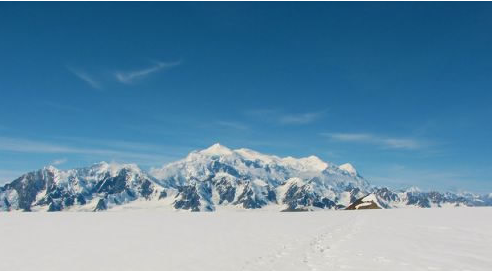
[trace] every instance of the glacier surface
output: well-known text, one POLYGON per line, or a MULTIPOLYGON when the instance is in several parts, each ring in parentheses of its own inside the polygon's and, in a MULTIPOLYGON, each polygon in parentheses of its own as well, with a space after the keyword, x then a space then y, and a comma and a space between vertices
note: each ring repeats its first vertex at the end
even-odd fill
POLYGON ((489 228, 492 221, 492 207, 464 208, 395 209, 325 212, 275 212, 260 210, 253 212, 225 211, 195 213, 183 212, 163 212, 155 210, 141 209, 123 212, 110 211, 97 213, 71 212, 33 212, 29 213, 11 212, 0 213, 0 270, 74 271, 177 270, 187 271, 228 270, 260 271, 281 270, 285 271, 338 270, 411 271, 426 270, 461 271, 465 270, 482 271, 492 270, 492 233, 489 228))

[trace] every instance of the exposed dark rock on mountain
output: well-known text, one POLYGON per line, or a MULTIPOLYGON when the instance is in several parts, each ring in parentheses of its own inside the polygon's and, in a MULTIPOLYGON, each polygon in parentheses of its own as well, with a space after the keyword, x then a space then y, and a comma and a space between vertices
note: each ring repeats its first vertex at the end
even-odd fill
POLYGON ((53 185, 53 176, 52 172, 44 170, 40 170, 28 173, 22 176, 15 180, 11 183, 4 186, 3 191, 14 190, 17 194, 17 205, 19 209, 26 211, 31 211, 31 205, 36 199, 37 194, 48 187, 52 189, 53 185))
POLYGON ((338 209, 344 206, 338 204, 332 200, 325 197, 316 192, 314 188, 308 183, 298 187, 298 183, 293 183, 288 189, 282 202, 288 205, 285 211, 305 210, 309 206, 325 209, 338 209))
POLYGON ((192 185, 188 186, 183 186, 178 188, 179 193, 177 196, 178 199, 174 202, 174 207, 177 209, 181 209, 195 211, 200 211, 200 204, 201 206, 200 199, 196 186, 192 185))
POLYGON ((345 209, 348 210, 353 210, 372 209, 382 209, 375 195, 374 194, 370 194, 357 200, 345 209))
POLYGON ((99 199, 97 204, 94 210, 95 211, 103 211, 107 209, 107 207, 105 199, 101 199, 103 198, 99 199))
POLYGON ((0 188, 0 211, 61 211, 68 210, 103 211, 118 205, 155 201, 154 205, 166 205, 176 209, 192 211, 213 211, 220 207, 228 207, 247 209, 257 209, 275 205, 278 210, 291 211, 300 211, 332 209, 397 208, 412 206, 424 208, 451 206, 492 206, 492 194, 486 195, 463 194, 432 192, 422 192, 416 189, 404 191, 372 186, 349 164, 338 166, 324 162, 314 156, 298 159, 290 157, 282 158, 245 149, 232 150, 217 144, 205 150, 192 152, 184 159, 153 170, 149 174, 132 164, 99 163, 89 167, 62 171, 51 166, 25 174, 0 188), (369 193, 374 204, 363 201, 369 193))

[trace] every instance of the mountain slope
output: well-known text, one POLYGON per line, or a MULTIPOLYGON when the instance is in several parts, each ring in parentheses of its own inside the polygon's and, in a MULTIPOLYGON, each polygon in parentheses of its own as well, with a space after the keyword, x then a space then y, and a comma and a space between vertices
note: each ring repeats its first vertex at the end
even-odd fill
POLYGON ((282 208, 291 210, 302 209, 306 207, 327 208, 335 208, 342 193, 358 196, 370 187, 367 181, 361 177, 331 164, 325 162, 314 156, 298 159, 291 157, 282 158, 263 154, 247 149, 232 150, 219 144, 215 144, 207 149, 191 153, 184 159, 151 171, 153 176, 172 187, 188 187, 179 191, 177 209, 183 208, 198 210, 214 210, 217 205, 236 205, 248 209, 255 209, 271 204, 281 204, 282 208), (193 202, 180 203, 182 198, 196 198, 193 202), (354 187, 358 189, 347 189, 354 187))
POLYGON ((111 163, 101 162, 90 167, 65 171, 59 170, 51 166, 25 174, 3 187, 0 193, 0 209, 9 210, 38 211, 36 210, 59 211, 76 207, 89 210, 104 210, 109 206, 123 204, 139 198, 153 198, 158 197, 164 188, 156 183, 155 179, 140 170, 136 165, 128 164, 123 165, 111 163))
POLYGON ((379 207, 386 208, 418 207, 422 208, 464 206, 485 206, 492 205, 492 195, 456 194, 452 193, 422 192, 417 189, 411 189, 404 191, 396 191, 383 187, 373 187, 357 171, 350 163, 339 166, 324 161, 314 156, 303 158, 281 157, 259 153, 248 149, 232 150, 218 143, 206 149, 193 152, 183 159, 154 169, 147 173, 134 164, 119 164, 102 162, 89 167, 62 171, 51 166, 23 175, 0 189, 0 210, 7 211, 17 210, 26 211, 101 211, 118 206, 130 206, 146 202, 152 205, 192 211, 214 211, 220 208, 249 209, 271 208, 282 211, 303 211, 325 209, 344 209, 368 194, 372 194, 379 207))

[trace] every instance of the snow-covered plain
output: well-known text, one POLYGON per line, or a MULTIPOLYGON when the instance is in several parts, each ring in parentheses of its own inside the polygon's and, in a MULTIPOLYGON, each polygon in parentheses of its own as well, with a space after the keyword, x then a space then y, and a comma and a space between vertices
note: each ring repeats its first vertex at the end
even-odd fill
POLYGON ((492 207, 475 208, 332 211, 284 213, 266 211, 219 211, 211 213, 197 213, 150 210, 92 213, 59 212, 55 213, 0 213, 0 270, 16 270, 20 271, 39 270, 89 270, 93 271, 130 270, 284 270, 447 270, 492 270, 492 207))

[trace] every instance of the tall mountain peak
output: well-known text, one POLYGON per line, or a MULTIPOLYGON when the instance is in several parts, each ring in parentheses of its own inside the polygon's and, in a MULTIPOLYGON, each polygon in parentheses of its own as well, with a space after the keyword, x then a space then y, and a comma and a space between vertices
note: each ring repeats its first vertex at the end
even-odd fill
POLYGON ((200 154, 211 155, 229 155, 233 153, 233 151, 227 147, 220 144, 221 143, 216 143, 211 146, 203 150, 199 151, 200 154))
POLYGON ((491 195, 481 195, 429 192, 421 192, 414 188, 404 191, 372 186, 349 163, 339 166, 326 162, 315 156, 300 158, 275 156, 244 148, 232 150, 217 143, 204 150, 193 152, 183 159, 167 164, 160 168, 152 168, 149 175, 135 164, 121 164, 113 162, 102 162, 83 168, 59 170, 51 166, 25 174, 0 188, 0 211, 20 210, 33 211, 90 210, 100 211, 119 206, 129 204, 129 208, 152 205, 181 210, 202 211, 212 211, 227 206, 227 208, 257 209, 267 206, 286 211, 294 211, 324 209, 343 209, 357 201, 357 209, 372 205, 379 208, 400 208, 406 206, 415 206, 423 208, 455 206, 492 206, 491 195))
POLYGON ((357 170, 355 168, 352 164, 348 163, 346 163, 341 165, 340 164, 339 168, 347 172, 353 176, 357 176, 358 174, 357 170))

